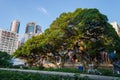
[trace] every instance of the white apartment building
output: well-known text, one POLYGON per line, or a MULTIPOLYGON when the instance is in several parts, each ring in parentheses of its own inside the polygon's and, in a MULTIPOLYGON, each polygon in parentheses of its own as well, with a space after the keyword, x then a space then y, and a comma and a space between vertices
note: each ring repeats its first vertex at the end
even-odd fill
POLYGON ((18 47, 18 34, 14 32, 11 32, 6 30, 0 29, 0 51, 2 51, 6 52, 11 55, 18 47))
POLYGON ((111 24, 119 36, 119 30, 120 28, 118 24, 116 23, 118 22, 113 22, 109 23, 111 24))

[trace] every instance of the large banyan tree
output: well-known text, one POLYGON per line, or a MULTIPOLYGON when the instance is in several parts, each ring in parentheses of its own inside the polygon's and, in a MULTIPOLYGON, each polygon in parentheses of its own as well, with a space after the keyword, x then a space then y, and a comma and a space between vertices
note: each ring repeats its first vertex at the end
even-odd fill
POLYGON ((64 64, 65 60, 65 57, 68 55, 69 51, 73 51, 79 61, 86 60, 84 61, 90 62, 94 60, 95 57, 97 60, 97 62, 100 62, 100 56, 99 54, 101 49, 107 50, 105 51, 109 53, 110 51, 117 50, 115 51, 119 52, 120 43, 120 39, 115 30, 108 22, 108 20, 106 16, 101 13, 96 9, 83 9, 79 8, 74 11, 75 12, 62 13, 59 17, 54 20, 50 26, 50 28, 46 29, 41 35, 35 36, 30 39, 23 45, 19 48, 18 48, 14 54, 16 57, 20 57, 26 59, 29 64, 37 63, 39 64, 40 59, 44 57, 53 56, 49 58, 52 60, 53 60, 57 57, 55 56, 59 56, 61 59, 62 64, 64 64))

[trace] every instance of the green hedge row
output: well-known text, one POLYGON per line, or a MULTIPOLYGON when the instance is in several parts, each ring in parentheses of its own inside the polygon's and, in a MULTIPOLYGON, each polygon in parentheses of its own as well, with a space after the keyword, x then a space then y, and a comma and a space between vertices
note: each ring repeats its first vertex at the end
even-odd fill
MULTIPOLYGON (((50 68, 38 67, 34 67, 36 66, 30 67, 22 66, 22 69, 35 70, 40 70, 47 71, 51 71, 64 72, 77 73, 82 73, 82 71, 81 71, 76 68, 50 68)), ((20 69, 20 66, 16 66, 12 67, 9 68, 15 68, 20 69)))
POLYGON ((35 73, 30 73, 24 72, 10 71, 0 70, 0 80, 93 80, 88 78, 88 77, 81 78, 79 75, 79 77, 75 76, 74 77, 66 76, 50 75, 41 74, 35 73))
POLYGON ((6 71, 0 70, 0 80, 74 80, 74 78, 69 77, 65 76, 67 77, 63 76, 49 75, 45 75, 33 73, 17 72, 11 71, 6 71))
MULTIPOLYGON (((80 71, 79 69, 75 68, 51 68, 37 67, 28 67, 24 66, 21 68, 26 69, 33 70, 37 70, 50 71, 63 72, 76 73, 86 73, 86 71, 80 71)), ((114 74, 112 70, 113 69, 105 68, 98 68, 97 70, 102 73, 101 75, 109 76, 113 76, 120 77, 120 75, 118 74, 114 74)), ((20 66, 13 66, 15 67, 11 67, 14 68, 20 68, 20 66)))

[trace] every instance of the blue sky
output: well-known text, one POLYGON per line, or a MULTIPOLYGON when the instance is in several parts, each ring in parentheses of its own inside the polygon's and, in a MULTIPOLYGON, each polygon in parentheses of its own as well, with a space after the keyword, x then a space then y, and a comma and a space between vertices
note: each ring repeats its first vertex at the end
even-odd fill
POLYGON ((49 27, 53 20, 55 20, 61 13, 66 12, 72 12, 77 8, 95 8, 99 9, 99 11, 107 16, 109 20, 109 22, 117 21, 119 25, 120 23, 120 0, 0 0, 0 28, 9 30, 10 28, 11 22, 14 20, 19 20, 20 22, 20 29, 19 34, 22 35, 24 34, 26 25, 28 22, 32 22, 33 21, 40 25, 42 27, 42 31, 43 31, 49 27))

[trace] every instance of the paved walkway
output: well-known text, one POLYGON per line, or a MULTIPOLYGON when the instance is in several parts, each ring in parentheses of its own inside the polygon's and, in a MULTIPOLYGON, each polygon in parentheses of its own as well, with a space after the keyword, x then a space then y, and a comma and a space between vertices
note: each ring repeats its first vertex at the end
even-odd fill
MULTIPOLYGON (((55 75, 67 76, 71 77, 75 77, 75 74, 77 73, 73 73, 61 72, 47 71, 33 70, 17 69, 5 68, 0 68, 0 70, 4 70, 15 71, 27 72, 36 73, 42 74, 55 75)), ((79 75, 82 77, 87 76, 92 79, 96 80, 120 80, 120 79, 118 79, 118 77, 102 76, 98 75, 96 75, 82 74, 79 75)))

